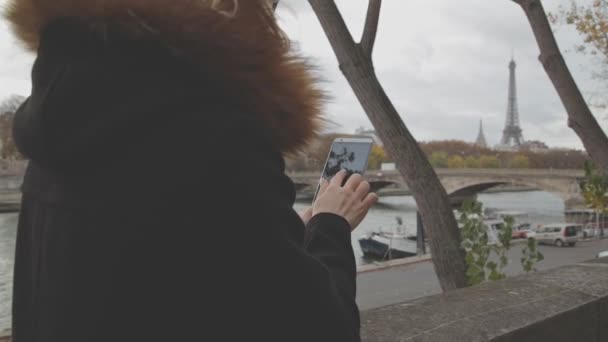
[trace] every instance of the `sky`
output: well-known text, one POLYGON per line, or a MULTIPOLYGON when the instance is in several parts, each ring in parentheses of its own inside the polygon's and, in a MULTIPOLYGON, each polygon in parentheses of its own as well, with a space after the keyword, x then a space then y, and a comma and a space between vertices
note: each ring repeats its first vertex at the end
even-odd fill
MULTIPOLYGON (((542 140, 550 146, 582 149, 582 144, 572 130, 567 127, 567 115, 556 93, 537 58, 539 51, 526 18, 520 7, 509 0, 384 0, 373 58, 378 78, 412 134, 420 141, 455 139, 473 142, 477 136, 479 121, 483 120, 485 134, 489 144, 493 145, 499 142, 506 119, 508 81, 508 64, 512 55, 517 63, 516 73, 520 120, 525 140, 542 140)), ((325 115, 333 124, 328 130, 352 134, 358 127, 373 128, 340 71, 334 54, 308 2, 304 0, 282 0, 277 11, 280 24, 294 43, 294 47, 317 67, 318 74, 323 80, 322 85, 331 98, 325 108, 325 115)), ((0 100, 12 94, 28 95, 31 86, 29 78, 34 56, 24 50, 13 37, 6 22, 0 19, 0 100)), ((574 46, 583 40, 568 26, 555 27, 556 37, 574 77, 584 94, 591 96, 597 93, 602 85, 591 79, 590 74, 598 60, 572 52, 574 46)), ((366 14, 367 0, 336 0, 337 4, 354 37, 360 37, 366 14)), ((546 10, 553 11, 561 4, 568 4, 570 0, 543 0, 546 10)), ((608 131, 607 114, 598 109, 595 113, 604 129, 608 131)), ((1 7, 7 0, 0 0, 1 7)))

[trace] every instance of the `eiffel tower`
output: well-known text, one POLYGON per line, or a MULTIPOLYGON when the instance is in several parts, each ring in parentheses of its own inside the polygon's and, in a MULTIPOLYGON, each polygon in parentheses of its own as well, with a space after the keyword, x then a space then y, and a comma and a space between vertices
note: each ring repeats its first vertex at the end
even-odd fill
POLYGON ((512 59, 509 64, 510 74, 508 96, 508 106, 505 126, 501 140, 500 147, 504 149, 517 149, 523 145, 524 143, 522 132, 519 121, 519 116, 517 103, 516 84, 515 74, 516 64, 514 60, 512 59))

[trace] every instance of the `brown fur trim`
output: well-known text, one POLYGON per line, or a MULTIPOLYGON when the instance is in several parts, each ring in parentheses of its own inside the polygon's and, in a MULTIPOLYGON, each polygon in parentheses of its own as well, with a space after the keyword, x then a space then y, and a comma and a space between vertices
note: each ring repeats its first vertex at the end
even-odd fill
POLYGON ((314 136, 320 126, 320 112, 322 104, 322 93, 316 86, 309 67, 299 58, 291 53, 289 43, 277 25, 267 0, 28 0, 9 0, 6 15, 16 34, 30 50, 36 51, 39 41, 39 34, 46 25, 59 18, 73 18, 98 29, 105 27, 117 28, 133 39, 153 39, 161 42, 215 76, 221 83, 217 85, 234 95, 234 100, 260 117, 273 133, 277 148, 286 153, 295 153, 314 136))

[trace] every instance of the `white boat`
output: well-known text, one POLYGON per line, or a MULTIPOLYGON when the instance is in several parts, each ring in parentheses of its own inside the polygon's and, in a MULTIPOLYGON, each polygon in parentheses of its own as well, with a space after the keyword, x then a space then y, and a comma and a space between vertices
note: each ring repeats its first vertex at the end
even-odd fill
POLYGON ((370 259, 388 260, 408 257, 417 255, 417 245, 415 241, 411 241, 405 234, 405 229, 400 218, 397 218, 398 225, 391 230, 393 231, 384 231, 381 229, 377 232, 372 232, 361 236, 359 243, 364 257, 370 259))

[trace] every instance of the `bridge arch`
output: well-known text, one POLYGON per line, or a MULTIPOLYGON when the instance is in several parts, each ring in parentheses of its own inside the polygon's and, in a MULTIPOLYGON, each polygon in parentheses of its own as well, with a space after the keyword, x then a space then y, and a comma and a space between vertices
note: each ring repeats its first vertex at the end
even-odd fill
MULTIPOLYGON (((437 169, 436 172, 448 194, 455 204, 465 197, 472 197, 485 190, 503 184, 526 186, 555 194, 565 202, 567 207, 573 207, 582 205, 582 197, 579 185, 585 173, 581 170, 525 169, 437 169)), ((377 192, 391 186, 396 186, 401 189, 407 190, 407 186, 398 171, 371 171, 366 174, 366 178, 370 183, 373 191, 377 192)), ((314 191, 318 182, 319 176, 315 171, 310 173, 290 174, 298 192, 307 193, 314 191)))
POLYGON ((557 180, 553 179, 533 178, 520 179, 516 178, 505 179, 495 178, 482 178, 478 179, 464 179, 457 181, 444 180, 444 184, 447 192, 450 197, 461 198, 468 198, 473 197, 485 190, 501 185, 505 185, 522 186, 548 192, 553 194, 566 202, 571 201, 576 198, 580 197, 580 188, 577 180, 573 179, 569 180, 565 179, 557 180))

